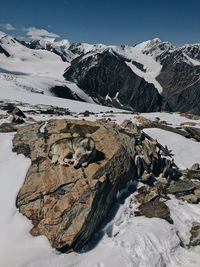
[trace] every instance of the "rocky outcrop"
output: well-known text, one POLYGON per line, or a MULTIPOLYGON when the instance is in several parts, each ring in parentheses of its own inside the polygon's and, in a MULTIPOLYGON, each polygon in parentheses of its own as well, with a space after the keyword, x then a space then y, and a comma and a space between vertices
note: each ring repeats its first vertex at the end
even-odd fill
POLYGON ((45 124, 41 122, 21 127, 19 129, 13 140, 13 150, 19 153, 23 153, 31 159, 31 165, 27 173, 25 181, 18 194, 16 204, 22 214, 32 221, 33 225, 31 232, 32 235, 45 235, 49 240, 52 246, 64 252, 72 248, 76 250, 80 248, 89 240, 96 229, 105 217, 116 196, 119 189, 129 180, 135 176, 135 167, 133 158, 135 154, 135 139, 133 135, 120 132, 118 127, 113 123, 61 120, 52 120, 45 124), (95 141, 97 151, 95 159, 85 169, 83 167, 76 169, 72 166, 65 166, 58 164, 53 164, 48 154, 52 144, 61 139, 66 138, 73 138, 74 135, 89 136, 95 141))
POLYGON ((11 56, 0 44, 0 54, 4 54, 6 57, 10 57, 11 56))
POLYGON ((141 112, 159 111, 161 106, 161 97, 154 85, 147 82, 142 78, 135 74, 126 63, 124 58, 116 53, 112 49, 108 49, 100 53, 89 53, 85 55, 82 55, 72 61, 70 66, 66 71, 64 75, 65 78, 70 81, 76 82, 78 86, 94 99, 103 104, 110 105, 120 108, 130 109, 141 112))

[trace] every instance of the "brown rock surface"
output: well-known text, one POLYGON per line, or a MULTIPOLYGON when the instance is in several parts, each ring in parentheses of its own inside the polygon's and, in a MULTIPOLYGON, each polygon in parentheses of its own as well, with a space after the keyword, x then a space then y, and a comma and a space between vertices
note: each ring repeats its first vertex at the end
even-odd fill
POLYGON ((170 216, 170 211, 168 207, 165 203, 158 200, 159 199, 155 199, 153 200, 143 204, 138 207, 138 212, 136 212, 136 215, 142 215, 147 217, 150 218, 156 217, 159 218, 166 220, 170 223, 173 223, 173 221, 170 216))
POLYGON ((139 193, 135 196, 138 202, 142 204, 149 202, 154 199, 158 197, 159 197, 158 189, 155 187, 143 187, 139 189, 138 190, 139 193))
POLYGON ((32 163, 29 169, 24 183, 17 196, 17 206, 22 214, 31 220, 34 226, 31 231, 32 235, 45 235, 49 240, 53 247, 66 251, 71 248, 75 249, 79 249, 88 241, 95 230, 105 217, 120 187, 134 176, 135 166, 132 160, 135 154, 135 141, 134 137, 120 132, 118 128, 114 125, 110 123, 82 121, 74 120, 51 120, 46 125, 42 122, 20 127, 13 140, 13 150, 19 153, 24 153, 31 158, 32 163), (57 164, 53 164, 48 156, 49 149, 54 142, 63 138, 70 137, 75 134, 83 136, 90 135, 96 143, 97 155, 94 161, 85 168, 76 169, 72 166, 67 167, 57 164))

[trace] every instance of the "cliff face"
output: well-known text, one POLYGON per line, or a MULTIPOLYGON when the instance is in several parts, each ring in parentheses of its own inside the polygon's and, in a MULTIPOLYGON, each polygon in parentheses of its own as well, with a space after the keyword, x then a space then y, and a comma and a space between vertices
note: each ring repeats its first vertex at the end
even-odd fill
POLYGON ((101 103, 123 108, 126 108, 142 112, 159 111, 161 106, 161 97, 153 84, 149 84, 142 78, 134 73, 126 63, 124 58, 113 51, 109 49, 102 53, 92 54, 94 53, 89 53, 84 56, 81 56, 73 60, 70 67, 66 71, 64 75, 66 79, 77 83, 79 87, 83 89, 88 94, 101 103))

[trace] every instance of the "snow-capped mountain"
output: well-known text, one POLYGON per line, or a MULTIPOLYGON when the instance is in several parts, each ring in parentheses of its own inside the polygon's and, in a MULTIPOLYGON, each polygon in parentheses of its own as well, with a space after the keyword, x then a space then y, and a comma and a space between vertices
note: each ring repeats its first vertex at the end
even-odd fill
POLYGON ((50 51, 39 49, 35 50, 28 47, 14 38, 1 32, 0 35, 0 83, 2 90, 1 94, 11 91, 23 91, 48 95, 54 95, 60 97, 80 100, 88 102, 93 102, 92 99, 73 83, 64 80, 63 75, 65 68, 69 66, 69 63, 63 61, 61 57, 50 51))
POLYGON ((42 49, 53 52, 61 57, 63 61, 67 61, 67 62, 71 61, 72 58, 74 58, 74 54, 69 50, 70 44, 71 43, 67 40, 57 40, 54 38, 42 38, 44 39, 34 40, 33 40, 29 43, 25 43, 26 46, 32 49, 42 49))
POLYGON ((200 46, 199 44, 176 47, 168 42, 162 42, 157 38, 131 47, 127 46, 109 46, 97 45, 75 44, 71 46, 75 52, 79 54, 79 58, 72 61, 64 76, 68 79, 77 83, 84 91, 93 96, 97 92, 102 97, 116 106, 116 99, 120 102, 121 106, 131 108, 138 111, 158 110, 162 110, 188 112, 200 114, 200 84, 199 80, 200 76, 200 46), (132 70, 131 74, 127 69, 135 83, 134 85, 128 81, 129 79, 127 73, 122 75, 122 62, 126 64, 128 68, 132 70), (104 65, 102 70, 102 62, 96 65, 96 60, 99 54, 107 54, 108 59, 104 65), (108 58, 115 54, 121 60, 115 61, 115 69, 108 58), (162 98, 161 102, 154 92, 152 94, 152 84, 162 98), (120 80, 120 86, 111 82, 120 80), (146 96, 141 93, 141 87, 145 90, 146 96), (113 94, 113 90, 108 88, 115 86, 115 94, 113 94), (141 101, 142 105, 137 103, 141 101), (128 91, 133 93, 127 94, 128 91), (87 56, 90 60, 86 60, 87 56), (139 95, 135 92, 139 91, 139 95), (156 101, 156 105, 152 104, 156 101), (92 92, 89 91, 92 87, 92 92))
POLYGON ((30 43, 24 42, 10 36, 1 33, 0 38, 0 74, 1 80, 12 83, 12 86, 16 86, 21 90, 25 89, 33 92, 37 92, 45 94, 54 94, 56 96, 93 102, 115 107, 129 109, 142 112, 157 111, 162 110, 188 112, 200 114, 200 108, 199 104, 200 98, 200 45, 198 44, 176 47, 168 42, 163 42, 158 38, 141 43, 134 46, 129 46, 123 45, 119 46, 99 44, 71 43, 67 40, 57 40, 54 38, 44 38, 40 40, 32 40, 30 43))

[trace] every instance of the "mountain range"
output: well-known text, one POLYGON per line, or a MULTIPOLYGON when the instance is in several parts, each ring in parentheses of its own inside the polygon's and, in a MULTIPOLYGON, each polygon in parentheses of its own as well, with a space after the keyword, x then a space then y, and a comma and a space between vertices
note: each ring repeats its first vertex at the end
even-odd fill
POLYGON ((189 44, 177 47, 168 42, 163 42, 158 38, 151 40, 132 46, 123 45, 119 46, 98 44, 74 43, 71 44, 68 40, 57 40, 53 38, 34 40, 26 42, 0 32, 0 86, 8 90, 27 90, 33 93, 48 94, 70 99, 81 100, 87 102, 94 103, 94 102, 105 105, 140 112, 166 111, 175 112, 187 112, 200 115, 200 44, 189 44))

